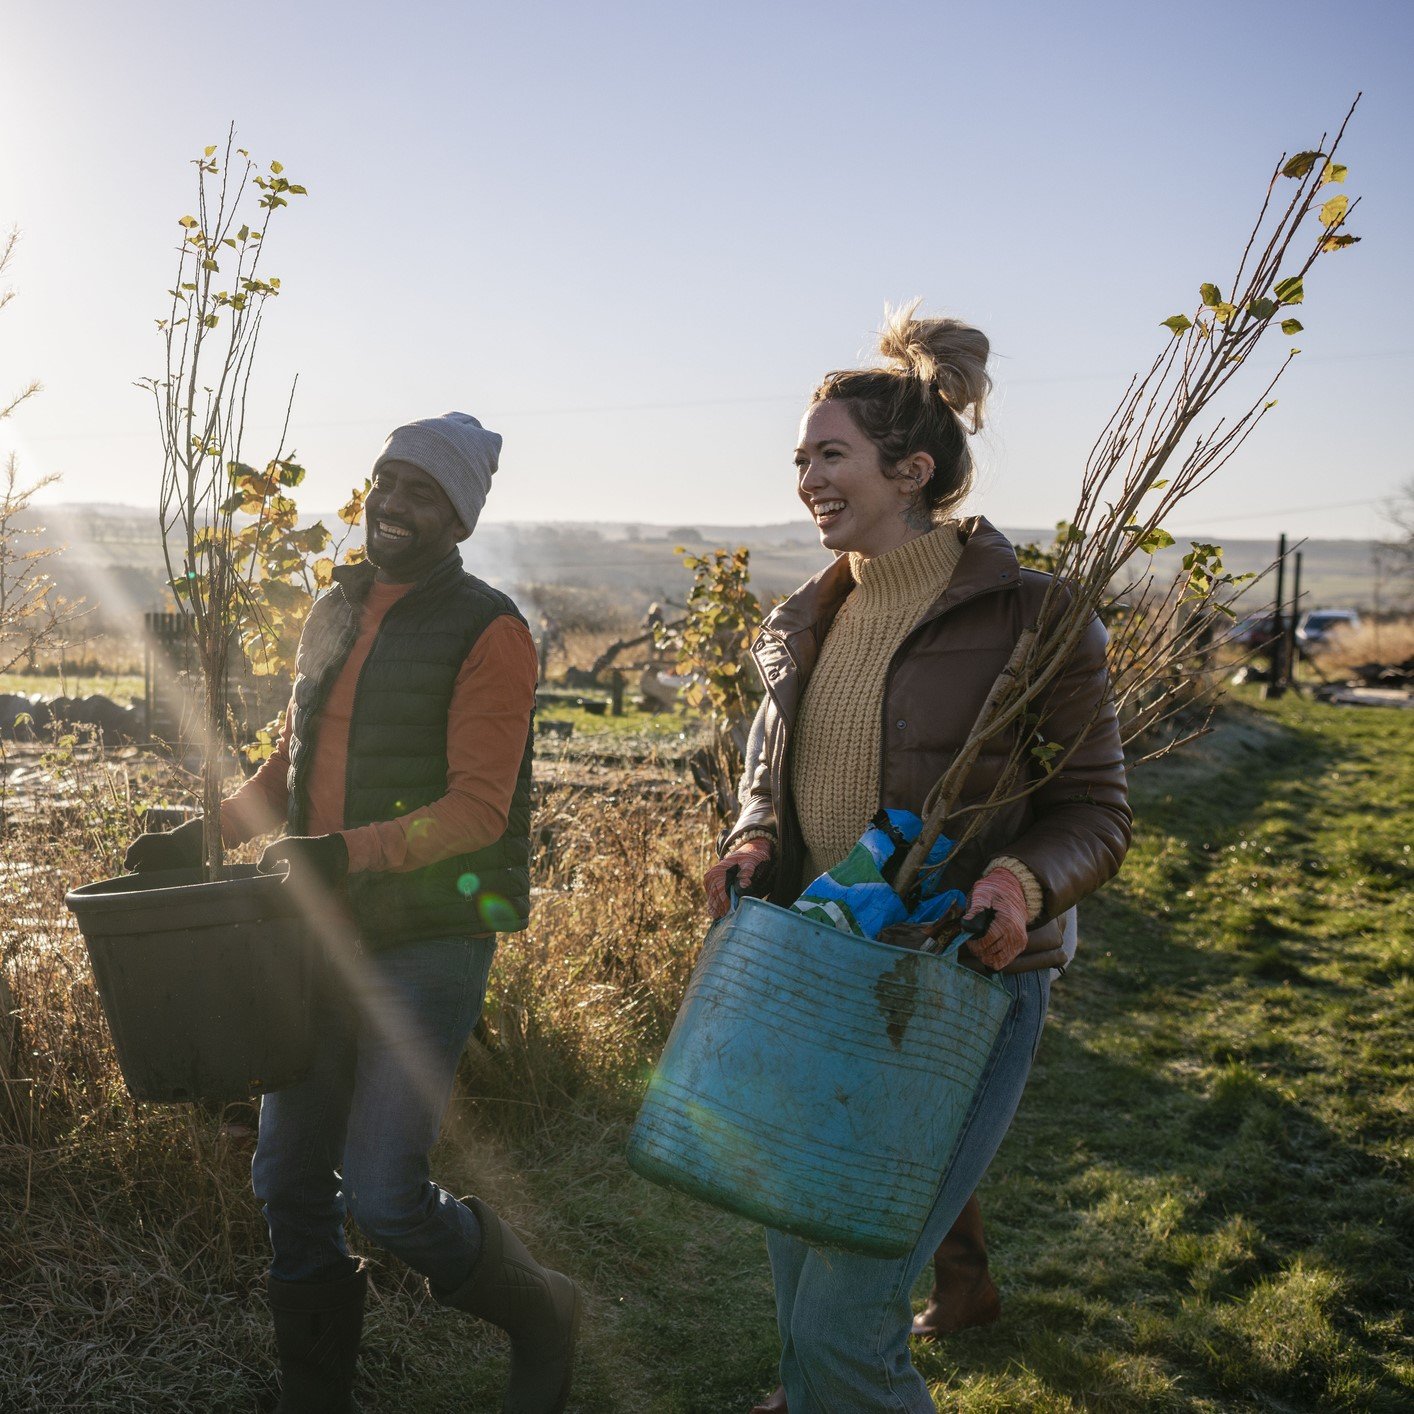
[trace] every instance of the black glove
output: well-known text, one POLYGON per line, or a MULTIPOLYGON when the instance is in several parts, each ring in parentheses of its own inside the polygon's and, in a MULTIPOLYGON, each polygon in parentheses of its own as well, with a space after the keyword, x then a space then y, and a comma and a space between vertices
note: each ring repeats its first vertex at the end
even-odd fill
POLYGON ((288 863, 291 876, 297 879, 316 880, 329 889, 337 888, 347 878, 349 861, 347 845, 342 834, 337 832, 313 837, 285 837, 274 842, 263 853, 258 866, 263 873, 276 872, 280 863, 288 863))
POLYGON ((142 834, 129 845, 124 858, 124 866, 127 870, 139 872, 200 869, 204 858, 204 820, 198 817, 169 832, 148 832, 142 834))

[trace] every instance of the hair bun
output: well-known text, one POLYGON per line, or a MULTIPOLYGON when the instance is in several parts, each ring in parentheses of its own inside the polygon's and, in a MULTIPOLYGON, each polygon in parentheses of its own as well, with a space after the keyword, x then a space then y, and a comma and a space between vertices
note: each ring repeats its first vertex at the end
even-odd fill
POLYGON ((973 434, 981 429, 985 400, 993 384, 985 368, 990 349, 989 339, 978 329, 955 319, 913 317, 922 300, 916 299, 900 309, 885 309, 885 324, 879 339, 879 352, 902 372, 930 385, 973 434))

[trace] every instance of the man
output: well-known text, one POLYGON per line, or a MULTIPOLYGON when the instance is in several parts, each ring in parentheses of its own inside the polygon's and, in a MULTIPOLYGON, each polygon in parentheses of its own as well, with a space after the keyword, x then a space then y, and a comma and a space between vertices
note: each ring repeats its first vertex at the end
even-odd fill
MULTIPOLYGON (((344 1216, 424 1276, 435 1300, 500 1325, 512 1338, 506 1414, 552 1414, 567 1403, 580 1297, 570 1278, 538 1266, 513 1231, 476 1197, 460 1201, 429 1180, 428 1158, 448 1102, 459 1056, 480 1012, 497 932, 524 929, 529 909, 531 723, 537 654, 527 625, 510 599, 463 570, 456 546, 475 529, 498 462, 501 438, 467 414, 451 413, 396 428, 375 463, 366 505, 367 563, 335 569, 333 587, 315 603, 300 641, 294 688, 277 751, 222 809, 222 838, 231 845, 283 827, 260 861, 264 870, 286 863, 312 926, 334 936, 314 1016, 317 1055, 305 1080, 263 1098, 252 1180, 267 1219, 274 1254, 268 1282, 280 1367, 280 1414, 334 1414, 353 1409, 351 1390, 367 1282, 366 1267, 345 1245, 344 1216)), ((200 821, 168 834, 144 834, 129 849, 127 865, 138 870, 194 866, 201 861, 200 821)))

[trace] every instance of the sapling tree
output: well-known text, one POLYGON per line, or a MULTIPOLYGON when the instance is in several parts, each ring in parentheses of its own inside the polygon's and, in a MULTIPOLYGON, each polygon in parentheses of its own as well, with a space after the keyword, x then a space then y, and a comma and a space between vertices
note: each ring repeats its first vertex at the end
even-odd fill
POLYGON ((1414 476, 1404 482, 1395 495, 1383 506, 1387 537, 1377 543, 1375 554, 1381 566, 1390 569, 1403 590, 1414 589, 1414 476))
MULTIPOLYGON (((38 543, 43 528, 23 523, 35 495, 59 479, 51 474, 22 482, 17 455, 10 453, 0 471, 0 674, 23 662, 33 664, 40 650, 62 646, 65 633, 80 608, 57 595, 45 564, 57 548, 38 543)), ((31 380, 0 403, 0 422, 9 418, 19 406, 40 391, 40 383, 31 380)), ((13 258, 19 233, 12 229, 0 245, 0 279, 4 276, 13 258)), ((6 829, 7 773, 0 769, 0 834, 6 829)), ((13 299, 13 287, 0 288, 0 311, 13 299)), ((0 765, 5 757, 4 739, 0 735, 0 765)))
MULTIPOLYGON (((1136 376, 1096 441, 1085 466, 1070 535, 1057 548, 1053 576, 1033 622, 1025 626, 961 750, 925 800, 923 829, 896 877, 900 893, 910 890, 933 843, 945 828, 959 842, 976 833, 996 808, 1034 792, 1048 773, 1061 768, 1074 746, 1045 739, 1045 706, 1098 612, 1128 582, 1141 584, 1143 558, 1176 542, 1162 526, 1173 510, 1224 466, 1275 404, 1274 387, 1299 350, 1291 346, 1271 372, 1254 375, 1257 347, 1269 334, 1296 335, 1303 328, 1295 313, 1315 264, 1359 241, 1345 226, 1358 204, 1344 190, 1348 170, 1336 157, 1354 104, 1332 140, 1279 160, 1230 282, 1200 284, 1198 306, 1160 321, 1170 337, 1145 374, 1136 376), (1009 739, 1009 761, 988 798, 958 806, 963 784, 986 744, 1009 739)), ((1195 608, 1221 613, 1224 578, 1218 547, 1195 544, 1185 561, 1186 579, 1172 602, 1176 623, 1195 608)), ((1139 673, 1141 682, 1162 671, 1175 655, 1161 651, 1139 673)))
POLYGON ((281 519, 283 492, 303 478, 303 469, 284 452, 285 432, 263 471, 256 474, 242 458, 246 413, 264 310, 280 291, 280 280, 266 269, 264 257, 272 221, 304 187, 290 182, 278 161, 259 172, 246 149, 236 147, 233 126, 221 151, 210 145, 197 160, 196 211, 181 217, 176 273, 165 316, 156 321, 165 356, 163 372, 140 383, 154 398, 162 446, 160 510, 162 540, 171 587, 189 627, 202 680, 202 804, 205 821, 204 856, 209 878, 223 863, 219 822, 227 677, 243 607, 250 602, 258 561, 237 542, 236 516, 249 517, 257 544, 281 519))
POLYGON ((707 712, 711 726, 709 789, 723 816, 735 811, 735 786, 746 753, 748 732, 761 691, 750 658, 751 641, 760 616, 759 600, 749 587, 749 551, 742 546, 733 551, 718 548, 696 555, 679 546, 685 566, 694 575, 684 618, 673 623, 655 625, 655 643, 674 655, 677 671, 691 678, 685 692, 688 703, 707 712))
POLYGON ((41 650, 61 646, 66 628, 77 612, 77 607, 57 594, 46 563, 58 551, 56 546, 40 544, 43 527, 28 523, 27 516, 33 497, 58 479, 50 475, 22 483, 16 457, 11 453, 0 472, 0 673, 8 672, 21 663, 32 666, 41 650))
MULTIPOLYGON (((0 421, 8 419, 20 405, 39 392, 41 387, 39 381, 31 381, 11 394, 7 402, 0 403, 0 421)), ((18 229, 11 228, 0 245, 0 278, 3 278, 12 263, 19 239, 18 229)), ((0 288, 0 310, 4 309, 15 295, 13 287, 0 288)))
MULTIPOLYGON (((23 662, 32 664, 40 650, 60 645, 65 631, 77 613, 77 606, 57 596, 45 563, 57 552, 55 547, 38 543, 43 529, 25 522, 34 497, 59 479, 53 474, 22 480, 17 456, 11 452, 0 469, 0 674, 23 662)), ((15 391, 0 406, 0 422, 9 418, 21 405, 40 391, 40 384, 34 380, 15 391)), ((12 229, 0 244, 0 279, 4 276, 13 259, 18 242, 18 232, 12 229)), ((14 298, 13 287, 0 288, 0 311, 14 298)))

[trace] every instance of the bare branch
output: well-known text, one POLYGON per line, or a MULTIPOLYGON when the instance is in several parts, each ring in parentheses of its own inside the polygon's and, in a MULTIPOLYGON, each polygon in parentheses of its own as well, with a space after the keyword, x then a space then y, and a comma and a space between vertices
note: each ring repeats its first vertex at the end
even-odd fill
MULTIPOLYGON (((1164 320, 1174 334, 1143 376, 1135 375, 1089 455, 1071 524, 1077 533, 1057 545, 1052 579, 960 752, 926 799, 924 826, 896 879, 900 893, 908 892, 949 816, 958 814, 958 796, 983 746, 1009 734, 1009 767, 986 800, 966 806, 976 821, 1040 788, 1048 772, 1025 760, 1022 730, 1074 654, 1095 615, 1112 603, 1113 589, 1134 556, 1173 542, 1159 521, 1227 464, 1272 406, 1271 394, 1292 359, 1290 353, 1239 413, 1202 426, 1219 396, 1242 377, 1247 360, 1285 309, 1302 302, 1306 274, 1330 251, 1354 203, 1339 203, 1311 221, 1355 103, 1333 141, 1289 165, 1284 158, 1268 185, 1227 300, 1215 285, 1204 284, 1199 309, 1164 320), (1275 184, 1288 177, 1296 179, 1295 193, 1283 209, 1273 212, 1275 184)), ((1160 688, 1200 672, 1187 661, 1212 638, 1206 621, 1189 613, 1219 613, 1220 592, 1236 583, 1197 545, 1185 565, 1190 577, 1171 606, 1140 605, 1158 627, 1135 624, 1122 639, 1118 661, 1130 671, 1114 688, 1120 702, 1129 701, 1137 721, 1152 726, 1166 717, 1160 688)), ((1072 743, 1042 743, 1050 769, 1072 743)))

